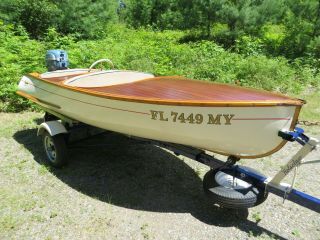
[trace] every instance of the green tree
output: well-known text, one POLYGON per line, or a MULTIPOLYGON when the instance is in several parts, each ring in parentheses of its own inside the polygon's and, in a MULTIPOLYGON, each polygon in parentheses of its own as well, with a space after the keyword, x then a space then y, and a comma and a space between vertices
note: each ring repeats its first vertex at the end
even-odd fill
POLYGON ((283 43, 281 50, 286 57, 293 58, 304 56, 307 50, 307 46, 316 38, 319 33, 319 16, 320 6, 319 8, 320 0, 299 1, 301 0, 287 0, 288 8, 286 15, 283 22, 286 28, 286 36, 283 43))
POLYGON ((6 0, 1 0, 0 3, 0 19, 7 23, 13 23, 17 16, 18 1, 6 0))
POLYGON ((199 7, 201 14, 201 18, 200 22, 201 24, 205 29, 205 30, 207 37, 211 37, 211 30, 213 23, 218 22, 220 21, 222 13, 223 6, 225 5, 226 1, 227 0, 200 0, 199 3, 199 7))
POLYGON ((76 34, 78 38, 98 38, 103 35, 106 25, 111 22, 116 20, 116 10, 117 6, 116 1, 112 0, 95 0, 90 1, 82 0, 61 0, 56 2, 61 12, 59 19, 57 20, 59 24, 58 24, 57 28, 60 33, 67 34, 76 34))
POLYGON ((176 29, 181 27, 182 17, 180 10, 178 7, 178 3, 174 0, 142 0, 140 1, 132 0, 127 2, 128 11, 127 14, 127 22, 134 27, 151 26, 155 28, 162 29, 172 29, 176 28, 176 29))
POLYGON ((48 28, 56 24, 56 18, 59 14, 59 10, 55 4, 47 0, 22 0, 12 1, 4 0, 0 5, 0 14, 1 18, 12 23, 21 24, 28 31, 29 35, 33 38, 41 38, 46 32, 48 28))
POLYGON ((128 2, 127 1, 127 6, 128 10, 126 18, 128 23, 134 27, 137 28, 137 27, 146 26, 151 24, 151 18, 152 4, 151 0, 144 0, 138 1, 132 0, 128 2))

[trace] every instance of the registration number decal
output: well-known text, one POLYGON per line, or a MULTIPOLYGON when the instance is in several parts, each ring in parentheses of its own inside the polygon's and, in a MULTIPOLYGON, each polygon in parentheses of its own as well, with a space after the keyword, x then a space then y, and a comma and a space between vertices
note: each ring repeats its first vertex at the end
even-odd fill
POLYGON ((151 119, 154 120, 180 123, 185 124, 201 124, 222 125, 232 125, 232 119, 233 119, 235 115, 233 114, 220 113, 218 114, 210 114, 202 115, 204 114, 194 113, 188 114, 181 112, 176 112, 172 111, 169 113, 162 111, 150 110, 151 114, 151 119))

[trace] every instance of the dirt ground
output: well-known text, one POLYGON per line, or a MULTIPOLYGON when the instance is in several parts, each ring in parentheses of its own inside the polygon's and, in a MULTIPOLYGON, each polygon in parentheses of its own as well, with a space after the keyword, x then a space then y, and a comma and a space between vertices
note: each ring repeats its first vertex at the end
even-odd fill
MULTIPOLYGON (((168 239, 173 240, 198 239, 320 239, 320 215, 309 210, 287 201, 283 204, 282 198, 270 195, 265 203, 249 210, 236 212, 220 208, 212 204, 202 192, 202 178, 209 168, 187 158, 177 156, 166 150, 114 133, 106 133, 75 144, 70 150, 70 160, 68 165, 62 169, 53 169, 45 165, 40 138, 36 138, 36 128, 43 114, 26 112, 22 114, 0 114, 0 239, 168 239)), ((300 146, 288 143, 287 146, 271 157, 255 160, 242 160, 241 164, 255 168, 268 175, 273 175, 300 146)), ((301 166, 296 187, 320 198, 320 164, 301 166)), ((314 136, 320 136, 320 127, 308 127, 307 132, 314 136)), ((320 149, 311 154, 308 159, 320 159, 320 149)))

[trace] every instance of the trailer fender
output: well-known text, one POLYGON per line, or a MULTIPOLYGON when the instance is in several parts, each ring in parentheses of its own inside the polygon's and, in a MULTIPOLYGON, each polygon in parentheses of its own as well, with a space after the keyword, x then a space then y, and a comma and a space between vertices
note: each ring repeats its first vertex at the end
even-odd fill
POLYGON ((44 122, 39 125, 37 134, 38 136, 43 135, 43 134, 46 130, 51 136, 55 136, 55 135, 63 133, 67 133, 68 132, 65 127, 60 121, 56 120, 54 121, 50 121, 44 122))

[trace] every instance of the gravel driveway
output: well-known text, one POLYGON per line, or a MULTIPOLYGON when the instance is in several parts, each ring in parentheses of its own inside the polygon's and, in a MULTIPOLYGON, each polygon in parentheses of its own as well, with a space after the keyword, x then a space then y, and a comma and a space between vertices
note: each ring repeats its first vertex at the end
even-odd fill
MULTIPOLYGON (((8 114, 0 113, 0 232, 0 239, 168 239, 172 240, 187 239, 320 239, 320 215, 287 201, 284 204, 281 198, 270 195, 265 203, 249 210, 236 212, 219 208, 208 201, 202 191, 202 178, 209 168, 187 158, 176 156, 170 152, 154 146, 145 144, 116 133, 106 133, 75 144, 70 150, 70 161, 68 166, 60 170, 49 168, 43 164, 44 155, 42 151, 40 139, 36 137, 36 127, 42 115, 28 112, 21 114, 8 114)), ((271 157, 255 160, 242 160, 241 164, 255 168, 268 175, 274 174, 299 147, 295 144, 289 144, 271 157)), ((307 165, 300 168, 296 187, 320 198, 320 169, 319 165, 307 165)), ((320 136, 320 127, 308 127, 307 132, 314 136, 320 136)), ((309 155, 309 159, 320 159, 320 150, 309 155)))

